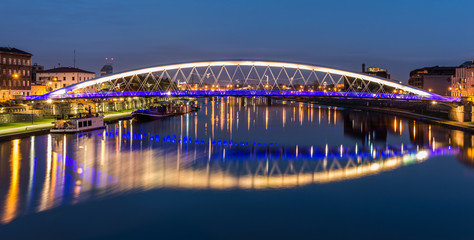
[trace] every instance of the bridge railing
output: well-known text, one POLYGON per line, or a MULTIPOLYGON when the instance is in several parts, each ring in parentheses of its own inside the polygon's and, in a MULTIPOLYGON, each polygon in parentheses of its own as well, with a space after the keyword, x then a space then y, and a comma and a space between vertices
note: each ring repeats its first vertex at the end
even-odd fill
POLYGON ((160 97, 173 96, 252 96, 271 96, 290 97, 294 96, 311 97, 327 97, 350 98, 390 99, 411 100, 424 100, 435 101, 458 102, 462 100, 458 97, 449 97, 436 95, 430 96, 411 95, 407 94, 383 93, 348 92, 309 91, 295 91, 273 90, 175 90, 173 91, 147 91, 125 92, 102 92, 80 93, 72 93, 52 96, 46 95, 29 96, 24 99, 29 100, 63 99, 92 98, 105 98, 128 97, 147 97, 156 96, 160 97))

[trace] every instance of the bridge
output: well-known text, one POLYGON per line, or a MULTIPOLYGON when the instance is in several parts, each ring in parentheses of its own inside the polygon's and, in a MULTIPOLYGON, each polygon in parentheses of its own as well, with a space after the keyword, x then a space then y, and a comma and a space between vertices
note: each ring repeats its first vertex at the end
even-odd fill
POLYGON ((41 95, 25 97, 26 100, 101 98, 188 96, 258 96, 347 98, 394 99, 451 102, 459 102, 460 98, 442 96, 398 82, 370 75, 358 73, 327 67, 296 63, 269 61, 241 60, 232 60, 230 61, 213 61, 181 63, 144 68, 115 74, 84 81, 41 95))

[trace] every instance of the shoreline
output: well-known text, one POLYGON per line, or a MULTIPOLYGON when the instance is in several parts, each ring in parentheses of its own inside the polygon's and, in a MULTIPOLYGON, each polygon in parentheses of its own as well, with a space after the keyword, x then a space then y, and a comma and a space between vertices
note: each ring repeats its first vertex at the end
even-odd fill
POLYGON ((329 105, 313 103, 319 105, 337 107, 341 107, 347 109, 358 110, 370 112, 374 112, 404 117, 414 119, 416 120, 434 124, 452 129, 470 132, 474 132, 474 124, 465 122, 458 122, 444 119, 422 114, 411 112, 405 111, 401 109, 389 108, 368 107, 360 106, 353 106, 337 104, 338 105, 329 105))
MULTIPOLYGON (((20 130, 17 132, 8 133, 0 135, 0 142, 6 141, 10 141, 15 139, 19 139, 33 136, 45 134, 49 133, 51 128, 53 127, 53 125, 41 127, 42 126, 28 125, 30 126, 20 127, 17 129, 26 129, 24 130, 20 130), (28 128, 34 128, 29 130, 28 129, 28 128)), ((117 113, 105 115, 104 118, 104 122, 108 124, 118 122, 118 121, 131 119, 131 115, 132 111, 129 112, 117 113)))

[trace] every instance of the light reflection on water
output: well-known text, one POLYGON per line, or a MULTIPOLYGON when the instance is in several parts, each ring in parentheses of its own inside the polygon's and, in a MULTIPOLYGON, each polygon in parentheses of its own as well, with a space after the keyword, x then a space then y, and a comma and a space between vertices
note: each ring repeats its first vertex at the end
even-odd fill
POLYGON ((50 134, 0 143, 1 160, 0 165, 0 220, 4 225, 19 216, 47 210, 58 206, 76 203, 118 194, 160 188, 205 189, 264 189, 289 188, 312 184, 321 184, 358 178, 396 169, 406 165, 420 163, 436 155, 453 154, 469 165, 473 160, 472 136, 459 131, 449 130, 426 124, 393 116, 345 110, 308 104, 285 102, 268 106, 260 99, 221 98, 214 101, 200 100, 201 108, 199 112, 157 121, 142 123, 123 121, 108 126, 106 130, 72 135, 50 134))

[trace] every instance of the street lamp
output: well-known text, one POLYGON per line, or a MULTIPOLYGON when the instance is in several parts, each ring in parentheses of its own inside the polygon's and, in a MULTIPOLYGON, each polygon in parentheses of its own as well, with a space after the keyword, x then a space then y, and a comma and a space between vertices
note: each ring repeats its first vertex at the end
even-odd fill
MULTIPOLYGON (((13 75, 12 73, 13 82, 14 84, 14 81, 20 78, 20 75, 18 73, 14 73, 13 75)), ((9 89, 9 94, 11 98, 11 93, 12 87, 10 84, 9 89)))

